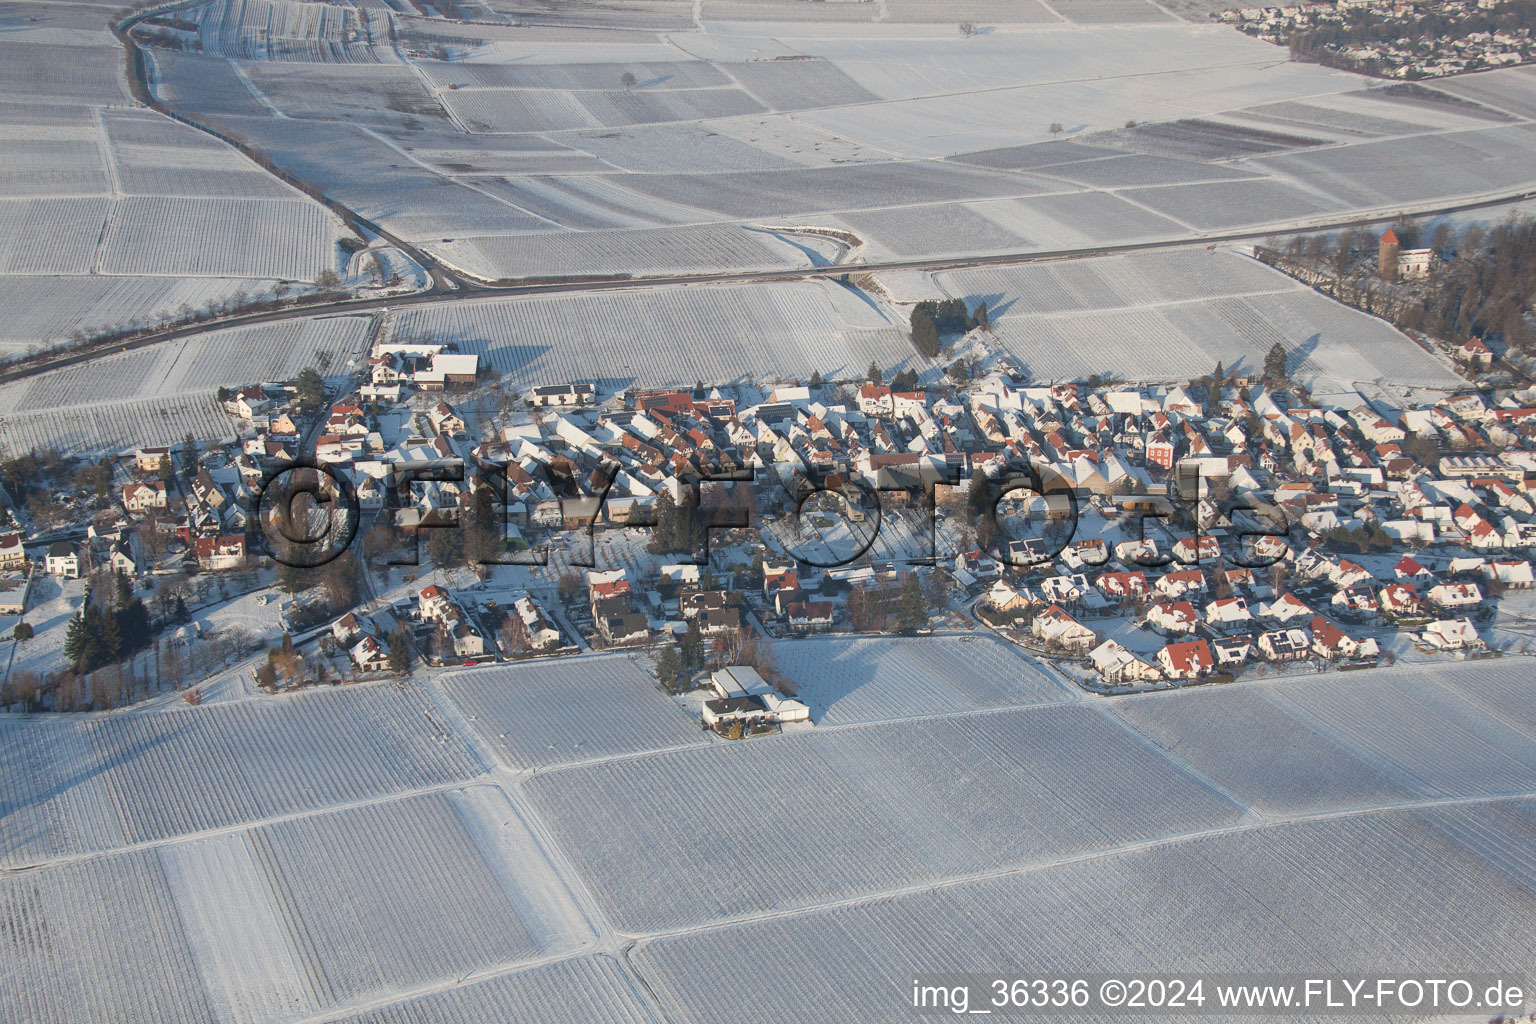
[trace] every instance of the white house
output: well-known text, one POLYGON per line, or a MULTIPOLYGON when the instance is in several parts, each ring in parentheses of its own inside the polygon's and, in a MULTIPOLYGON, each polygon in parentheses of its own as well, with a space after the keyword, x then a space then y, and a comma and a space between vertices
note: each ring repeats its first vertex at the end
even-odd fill
POLYGON ((1439 650, 1450 651, 1463 651, 1480 649, 1486 646, 1477 633, 1475 628, 1469 619, 1464 617, 1433 622, 1424 628, 1421 635, 1426 644, 1439 650))

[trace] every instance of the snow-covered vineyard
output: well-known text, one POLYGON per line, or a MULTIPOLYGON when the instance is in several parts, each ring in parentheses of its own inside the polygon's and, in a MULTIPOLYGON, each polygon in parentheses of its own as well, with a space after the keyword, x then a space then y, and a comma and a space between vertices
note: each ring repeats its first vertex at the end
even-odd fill
POLYGON ((156 94, 180 113, 247 140, 289 173, 312 182, 452 266, 485 280, 624 272, 635 275, 804 265, 794 245, 748 241, 743 230, 767 223, 810 223, 858 233, 870 258, 1054 250, 1302 223, 1536 186, 1532 165, 1536 80, 1519 68, 1491 71, 1415 90, 1368 87, 1358 76, 1276 59, 1270 45, 1203 21, 1202 2, 1185 12, 1138 0, 930 5, 906 0, 828 5, 779 0, 714 0, 708 4, 594 5, 583 14, 541 8, 538 27, 507 24, 509 13, 467 4, 465 24, 421 15, 401 3, 357 8, 263 0, 217 0, 189 9, 178 28, 184 49, 154 48, 156 94), (989 19, 986 32, 948 37, 967 18, 989 19))
POLYGON ((983 970, 1012 962, 1047 969, 1299 969, 1300 965, 1499 963, 1530 972, 1536 923, 1536 763, 1531 674, 1515 662, 1372 672, 1344 688, 1331 675, 1090 702, 994 638, 923 639, 909 665, 901 641, 837 640, 781 643, 785 663, 817 708, 817 728, 735 744, 701 738, 688 714, 629 656, 601 655, 293 696, 0 723, 0 930, 10 954, 0 961, 0 1012, 6 1019, 359 1020, 722 1022, 742 1019, 711 965, 765 958, 798 966, 755 1000, 765 1019, 888 1021, 909 970, 983 970), (1200 907, 1198 949, 1184 916, 1200 907), (952 696, 934 700, 935 676, 952 696), (1135 930, 1116 927, 1135 908, 1135 930))

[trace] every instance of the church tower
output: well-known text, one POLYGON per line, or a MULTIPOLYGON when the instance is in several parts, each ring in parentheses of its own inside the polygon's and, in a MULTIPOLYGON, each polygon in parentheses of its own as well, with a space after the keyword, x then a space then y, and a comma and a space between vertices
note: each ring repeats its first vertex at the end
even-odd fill
POLYGON ((1378 276, 1385 281, 1396 281, 1398 276, 1399 238, 1390 227, 1380 238, 1379 242, 1378 265, 1378 276))

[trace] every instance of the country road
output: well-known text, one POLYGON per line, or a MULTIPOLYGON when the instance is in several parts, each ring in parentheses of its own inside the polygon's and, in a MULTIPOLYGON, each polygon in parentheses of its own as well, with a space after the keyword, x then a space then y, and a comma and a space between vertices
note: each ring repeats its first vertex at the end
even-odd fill
POLYGON ((699 284, 756 283, 833 277, 892 271, 936 271, 1096 257, 1150 250, 1199 247, 1256 240, 1296 232, 1333 231, 1384 223, 1400 215, 1431 217, 1501 206, 1536 199, 1536 191, 1526 191, 1449 204, 1396 207, 1342 220, 1310 220, 1268 225, 1260 229, 1080 248, 963 256, 934 257, 764 270, 682 274, 636 278, 577 278, 498 285, 478 283, 446 290, 436 283, 429 291, 407 296, 340 300, 249 314, 235 315, 114 341, 1 371, 0 384, 122 352, 232 327, 418 305, 430 305, 505 297, 574 293, 699 284))
MULTIPOLYGON (((486 282, 470 278, 329 196, 316 194, 268 161, 257 164, 290 186, 305 191, 362 234, 376 234, 402 250, 430 273, 432 286, 414 295, 372 298, 344 298, 265 311, 231 315, 118 339, 104 338, 77 349, 36 357, 0 370, 0 385, 110 355, 233 327, 413 306, 469 301, 495 297, 548 295, 698 284, 741 284, 823 278, 892 271, 936 271, 1094 257, 1142 251, 1253 241, 1296 232, 1333 231, 1384 223, 1398 216, 1435 217, 1536 199, 1536 190, 1489 195, 1449 203, 1437 201, 1364 211, 1343 219, 1300 218, 1239 231, 1078 248, 877 261, 792 268, 650 276, 572 277, 531 281, 486 282)), ((175 0, 137 10, 112 24, 112 30, 126 51, 125 70, 130 91, 140 104, 219 139, 254 159, 262 156, 242 142, 167 108, 151 91, 142 51, 130 36, 133 27, 146 18, 197 5, 204 0, 175 0)))

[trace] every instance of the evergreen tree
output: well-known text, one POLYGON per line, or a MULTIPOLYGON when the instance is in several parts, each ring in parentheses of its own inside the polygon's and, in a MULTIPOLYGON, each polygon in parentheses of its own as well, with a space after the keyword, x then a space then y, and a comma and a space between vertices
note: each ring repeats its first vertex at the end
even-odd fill
POLYGON ((196 476, 198 468, 198 455, 194 435, 189 430, 184 438, 182 448, 182 475, 189 480, 196 476))
POLYGON ((98 649, 96 653, 96 663, 92 667, 112 661, 124 652, 123 639, 116 616, 109 612, 98 616, 99 629, 98 638, 98 649))
POLYGON ((910 318, 911 334, 914 345, 921 354, 928 358, 937 357, 942 345, 939 326, 932 314, 920 303, 913 311, 910 318))
POLYGON ((760 583, 763 579, 765 570, 765 561, 762 549, 759 549, 754 552, 751 564, 751 575, 754 580, 760 583))
POLYGON ((866 371, 866 378, 871 384, 878 385, 883 384, 883 374, 873 360, 866 371))
POLYGON ((399 673, 405 672, 409 664, 409 645, 403 629, 398 628, 390 634, 388 649, 388 662, 390 670, 399 673))
POLYGON ((704 641, 698 615, 690 619, 681 644, 681 658, 684 669, 691 672, 703 667, 704 661, 704 641))
POLYGON ((902 627, 908 628, 924 624, 928 621, 928 601, 919 579, 915 573, 909 572, 903 576, 898 604, 898 615, 902 627))
POLYGON ((990 318, 990 314, 986 303, 983 299, 978 305, 974 314, 974 319, 977 326, 984 330, 991 330, 990 318))
POLYGON ((662 650, 658 658, 656 669, 657 678, 663 688, 671 692, 678 692, 686 678, 681 657, 675 645, 669 645, 662 650))
POLYGON ((84 667, 92 637, 86 624, 84 610, 70 621, 66 629, 64 648, 65 655, 77 669, 84 667))
POLYGON ((1264 365, 1264 373, 1267 378, 1276 381, 1284 381, 1287 376, 1286 368, 1287 356, 1286 349, 1277 341, 1272 346, 1265 358, 1264 365))
POLYGON ((312 367, 308 367, 298 375, 295 395, 301 412, 312 412, 320 408, 324 401, 324 381, 320 373, 312 367))
POLYGON ((814 388, 821 388, 824 382, 822 376, 819 371, 814 371, 809 380, 809 387, 814 388))
POLYGON ((124 570, 118 569, 114 577, 115 589, 115 606, 120 609, 127 607, 132 597, 131 584, 124 570))
POLYGON ((1219 405, 1222 395, 1225 379, 1224 365, 1219 360, 1212 375, 1211 396, 1211 403, 1213 407, 1219 405))

